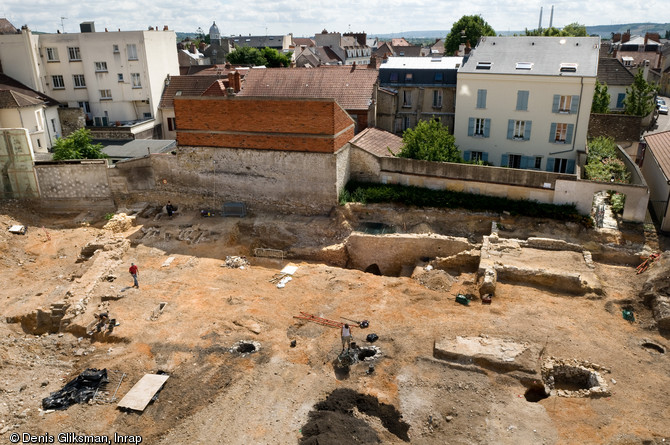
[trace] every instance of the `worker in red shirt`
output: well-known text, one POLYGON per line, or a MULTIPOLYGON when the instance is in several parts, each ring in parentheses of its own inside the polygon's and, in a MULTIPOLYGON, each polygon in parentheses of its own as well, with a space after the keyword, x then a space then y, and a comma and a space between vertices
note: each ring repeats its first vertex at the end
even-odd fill
POLYGON ((131 265, 129 269, 129 272, 132 276, 134 281, 134 285, 133 287, 139 288, 138 281, 137 277, 139 273, 138 268, 134 263, 131 263, 131 265))

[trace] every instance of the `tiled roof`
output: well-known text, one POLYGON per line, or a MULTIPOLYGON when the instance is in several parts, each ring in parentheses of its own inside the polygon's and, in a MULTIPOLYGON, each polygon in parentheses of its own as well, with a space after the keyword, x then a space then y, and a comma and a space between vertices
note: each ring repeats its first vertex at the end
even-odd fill
POLYGON ((323 64, 336 64, 342 61, 338 55, 334 51, 328 47, 315 47, 316 56, 320 59, 323 64))
POLYGON ((666 178, 670 179, 670 131, 663 132, 645 136, 645 141, 646 139, 648 149, 652 152, 666 178))
POLYGON ((394 45, 392 47, 395 56, 408 57, 421 57, 421 51, 422 47, 420 46, 406 45, 402 45, 398 46, 394 45))
POLYGON ((352 144, 378 157, 392 157, 400 151, 403 145, 402 138, 396 135, 378 128, 370 127, 364 130, 349 142, 352 144))
POLYGON ((17 34, 19 31, 5 18, 0 18, 0 34, 17 34))
POLYGON ((413 46, 403 38, 392 38, 391 43, 392 46, 413 46))
POLYGON ((293 40, 296 47, 303 46, 312 47, 316 46, 314 40, 310 38, 294 38, 293 40))
POLYGON ((183 96, 199 96, 217 80, 220 79, 220 76, 194 75, 189 76, 172 76, 169 83, 165 88, 161 97, 159 108, 172 108, 174 107, 173 103, 174 97, 178 95, 183 96))
POLYGON ((47 96, 32 89, 4 74, 0 74, 0 108, 15 108, 19 107, 43 104, 51 106, 59 105, 59 102, 47 96))
POLYGON ((634 79, 634 75, 617 59, 611 58, 600 58, 599 61, 597 78, 600 83, 604 83, 608 85, 621 85, 628 86, 632 84, 634 79))
POLYGON ((267 47, 274 48, 283 48, 283 41, 285 36, 280 35, 278 36, 233 36, 229 37, 230 42, 234 44, 235 46, 246 47, 263 48, 267 47))
POLYGON ((228 85, 228 79, 218 79, 207 88, 201 95, 204 96, 227 96, 226 89, 228 85))
POLYGON ((323 66, 316 68, 276 68, 260 70, 251 70, 245 78, 238 96, 277 97, 334 98, 344 110, 368 110, 378 73, 376 69, 354 67, 350 66, 323 66))
POLYGON ((617 51, 617 59, 622 60, 623 57, 629 57, 631 61, 632 66, 641 66, 644 64, 645 60, 649 60, 649 64, 650 68, 655 69, 659 67, 660 58, 660 54, 657 52, 649 51, 645 52, 631 51, 617 51))

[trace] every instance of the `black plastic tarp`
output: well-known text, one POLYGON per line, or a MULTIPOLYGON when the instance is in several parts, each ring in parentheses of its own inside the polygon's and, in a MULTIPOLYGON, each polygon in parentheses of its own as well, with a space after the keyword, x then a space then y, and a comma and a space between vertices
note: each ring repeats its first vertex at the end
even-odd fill
POLYGON ((62 389, 51 394, 42 400, 42 406, 45 410, 50 409, 63 410, 76 403, 85 403, 92 399, 100 386, 108 382, 106 369, 99 370, 93 368, 89 368, 84 371, 74 379, 66 384, 62 389))

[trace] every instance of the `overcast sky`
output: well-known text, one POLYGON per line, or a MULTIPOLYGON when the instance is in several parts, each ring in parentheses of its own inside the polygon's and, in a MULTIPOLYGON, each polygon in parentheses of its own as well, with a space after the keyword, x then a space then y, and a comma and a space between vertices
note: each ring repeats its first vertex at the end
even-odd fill
POLYGON ((111 30, 143 30, 151 26, 168 27, 179 32, 195 32, 200 26, 206 33, 214 20, 223 36, 243 34, 262 35, 266 34, 278 35, 292 33, 296 36, 311 36, 323 30, 343 32, 351 31, 372 34, 401 33, 405 31, 434 30, 449 30, 454 22, 464 15, 480 14, 497 32, 537 28, 541 6, 544 7, 543 26, 547 28, 552 4, 554 5, 553 25, 559 28, 574 21, 588 26, 640 22, 670 23, 670 8, 668 0, 632 0, 624 2, 611 0, 584 1, 580 0, 563 0, 554 2, 506 0, 336 0, 332 1, 300 0, 195 1, 97 0, 1 0, 0 15, 9 19, 17 28, 25 24, 33 31, 54 32, 61 29, 61 17, 68 17, 63 20, 65 32, 79 32, 79 22, 94 21, 97 31, 111 30))

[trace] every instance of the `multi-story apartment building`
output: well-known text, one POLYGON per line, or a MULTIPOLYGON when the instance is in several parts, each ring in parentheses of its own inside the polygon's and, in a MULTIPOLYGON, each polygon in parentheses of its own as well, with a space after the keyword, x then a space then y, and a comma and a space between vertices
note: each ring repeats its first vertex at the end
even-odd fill
POLYGON ((455 131, 456 142, 462 151, 465 160, 481 160, 497 166, 574 174, 577 152, 585 150, 588 125, 598 66, 600 37, 483 37, 458 70, 457 83, 455 131))
POLYGON ((86 114, 88 126, 109 126, 121 123, 145 121, 149 124, 160 125, 155 119, 161 95, 167 75, 179 75, 175 33, 165 27, 161 30, 150 28, 145 31, 96 32, 92 22, 81 23, 81 33, 33 35, 26 26, 17 34, 0 35, 0 61, 6 74, 68 106, 82 108, 86 114))
POLYGON ((453 132, 454 120, 457 71, 463 61, 463 57, 390 57, 379 67, 379 86, 377 112, 377 126, 389 132, 401 133, 406 129, 414 127, 419 120, 429 120, 434 117, 439 120, 453 132))

